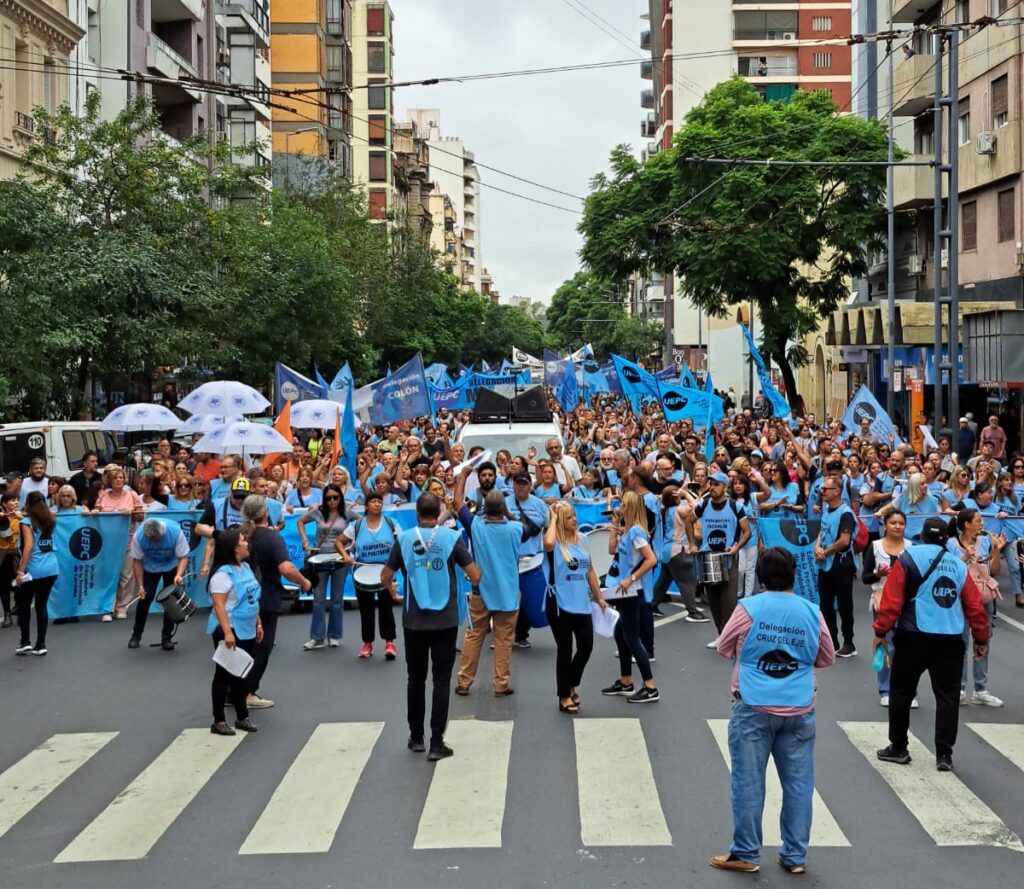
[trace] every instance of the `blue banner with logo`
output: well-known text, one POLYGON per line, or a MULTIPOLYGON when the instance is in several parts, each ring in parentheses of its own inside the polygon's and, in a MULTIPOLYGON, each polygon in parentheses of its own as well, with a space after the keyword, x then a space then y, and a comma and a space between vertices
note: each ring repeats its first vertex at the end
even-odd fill
POLYGON ((773 384, 770 374, 757 348, 749 329, 746 325, 742 324, 740 326, 746 340, 750 355, 755 365, 763 394, 768 399, 772 406, 774 417, 784 419, 791 414, 791 408, 788 402, 773 384))
POLYGON ((611 392, 607 379, 600 364, 592 356, 584 358, 581 363, 583 375, 583 384, 589 392, 593 393, 600 392, 611 392))
POLYGON ((451 411, 463 410, 472 407, 471 395, 474 391, 469 388, 469 377, 464 377, 453 386, 448 388, 442 388, 430 387, 431 396, 436 410, 445 408, 451 411))
POLYGON ((112 612, 122 566, 126 557, 128 542, 129 517, 118 514, 103 514, 96 516, 66 514, 57 516, 54 540, 58 561, 58 576, 48 603, 48 613, 51 618, 106 614, 112 612))
POLYGON ((556 396, 564 412, 568 413, 575 409, 579 402, 579 387, 575 365, 570 359, 565 359, 562 363, 563 381, 556 391, 556 396))
POLYGON ((800 516, 779 519, 763 517, 758 520, 758 529, 766 547, 780 546, 792 553, 796 561, 796 574, 794 592, 815 604, 820 604, 817 579, 818 567, 814 552, 815 544, 820 531, 820 520, 813 518, 809 519, 800 516))
POLYGON ((399 421, 433 414, 433 408, 426 378, 421 354, 417 353, 411 360, 385 378, 372 384, 372 402, 369 409, 371 422, 376 425, 385 425, 399 421))
POLYGON ((275 366, 275 413, 280 414, 286 401, 297 401, 322 398, 328 398, 328 389, 305 376, 278 362, 275 366))
POLYGON ((329 388, 328 398, 338 403, 344 403, 347 393, 350 389, 354 389, 354 379, 348 361, 339 370, 332 381, 329 388))
POLYGON ((656 379, 639 365, 613 353, 612 358, 619 382, 621 391, 630 404, 635 414, 639 416, 642 411, 643 399, 648 398, 659 399, 658 383, 656 379))
POLYGON ((691 420, 695 426, 715 421, 724 415, 724 404, 721 398, 698 389, 693 389, 659 382, 659 394, 665 419, 669 422, 680 422, 685 419, 691 420))
POLYGON ((566 372, 564 361, 561 357, 552 351, 545 348, 544 353, 544 384, 556 390, 561 386, 566 372))
POLYGON ((860 424, 863 419, 868 419, 871 436, 881 442, 896 445, 901 444, 902 440, 898 435, 891 419, 867 386, 861 385, 842 418, 843 427, 851 432, 860 434, 860 424))

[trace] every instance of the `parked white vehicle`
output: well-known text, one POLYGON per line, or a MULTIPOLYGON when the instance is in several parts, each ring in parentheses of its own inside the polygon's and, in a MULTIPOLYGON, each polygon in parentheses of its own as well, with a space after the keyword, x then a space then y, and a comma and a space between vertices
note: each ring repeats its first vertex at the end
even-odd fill
POLYGON ((458 431, 456 440, 464 445, 467 453, 474 447, 479 446, 495 455, 499 449, 507 449, 512 456, 520 455, 526 456, 531 446, 535 448, 539 456, 545 456, 546 442, 552 438, 561 439, 560 429, 555 421, 547 421, 480 423, 469 422, 458 431))
POLYGON ((99 422, 87 421, 45 421, 0 424, 0 475, 14 472, 27 473, 31 460, 38 456, 47 459, 47 475, 68 477, 81 469, 82 455, 88 450, 94 450, 99 454, 101 466, 110 461, 117 443, 111 433, 101 431, 99 422))

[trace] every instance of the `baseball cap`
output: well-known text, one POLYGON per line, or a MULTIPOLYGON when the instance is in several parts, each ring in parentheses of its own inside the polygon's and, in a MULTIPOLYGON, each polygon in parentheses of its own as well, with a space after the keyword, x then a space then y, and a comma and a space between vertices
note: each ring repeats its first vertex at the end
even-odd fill
POLYGON ((245 478, 237 478, 232 482, 231 489, 231 495, 248 495, 251 490, 251 486, 249 480, 245 478))
POLYGON ((935 544, 940 546, 945 544, 949 538, 950 530, 947 521, 938 517, 931 517, 926 519, 922 528, 921 538, 924 543, 935 544))
POLYGON ((764 457, 763 452, 759 449, 754 449, 751 453, 750 457, 754 457, 763 458, 764 457))
POLYGON ((719 472, 715 472, 710 475, 710 481, 715 483, 724 484, 728 485, 729 481, 728 477, 725 473, 719 472))
POLYGON ((513 483, 522 482, 528 483, 532 483, 532 479, 528 472, 522 472, 515 474, 512 478, 513 483))
POLYGON ((967 417, 965 416, 959 418, 959 422, 961 423, 965 423, 969 422, 967 417))

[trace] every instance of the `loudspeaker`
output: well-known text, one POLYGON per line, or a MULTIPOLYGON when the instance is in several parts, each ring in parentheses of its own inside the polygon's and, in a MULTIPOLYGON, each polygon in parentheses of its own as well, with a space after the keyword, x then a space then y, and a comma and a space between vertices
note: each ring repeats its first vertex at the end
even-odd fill
POLYGON ((488 388, 482 387, 477 390, 472 416, 474 422, 494 422, 507 421, 511 415, 512 407, 511 400, 488 388))
POLYGON ((551 419, 551 413, 542 387, 538 386, 519 395, 513 402, 513 414, 515 419, 523 421, 533 420, 542 422, 551 419))

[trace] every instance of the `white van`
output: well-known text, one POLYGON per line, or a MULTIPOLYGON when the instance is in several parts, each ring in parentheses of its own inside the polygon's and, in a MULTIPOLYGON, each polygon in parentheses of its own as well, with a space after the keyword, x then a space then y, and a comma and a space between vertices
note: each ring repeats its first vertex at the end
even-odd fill
POLYGON ((546 456, 546 442, 553 437, 561 441, 561 433, 558 425, 554 420, 524 422, 520 421, 480 423, 469 422, 458 431, 456 440, 465 446, 467 456, 473 447, 479 446, 495 455, 499 449, 508 450, 512 456, 526 456, 531 445, 536 448, 538 456, 542 457, 546 456))
POLYGON ((98 421, 53 421, 49 422, 27 422, 0 424, 0 474, 5 475, 12 472, 27 473, 32 459, 40 456, 47 460, 47 475, 67 477, 81 469, 82 457, 86 450, 97 451, 101 466, 110 461, 117 444, 112 434, 101 430, 98 421))

